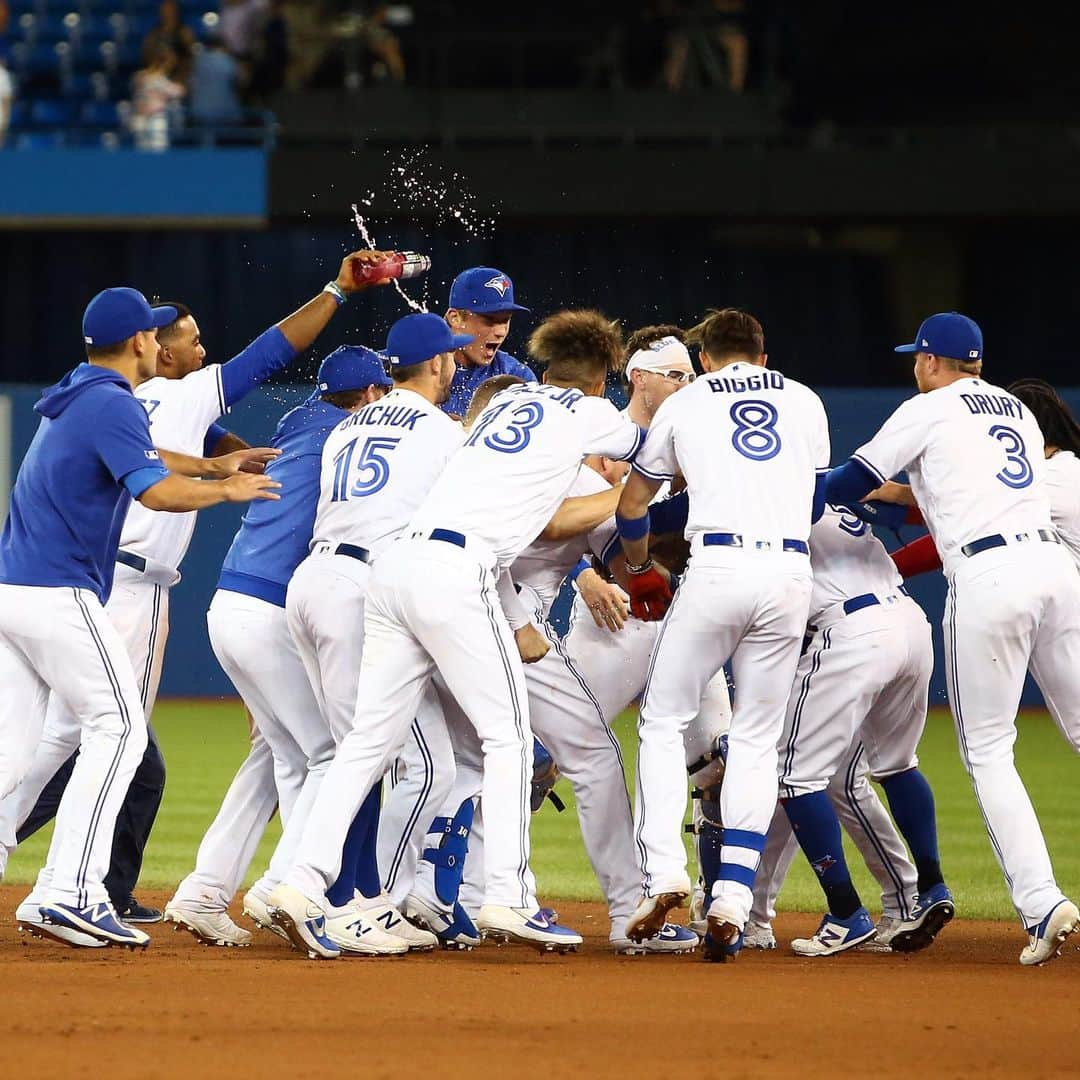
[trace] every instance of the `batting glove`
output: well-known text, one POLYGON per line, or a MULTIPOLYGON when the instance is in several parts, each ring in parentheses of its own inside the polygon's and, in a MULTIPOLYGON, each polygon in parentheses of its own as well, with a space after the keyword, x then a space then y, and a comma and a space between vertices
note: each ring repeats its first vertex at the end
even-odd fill
POLYGON ((643 621, 656 621, 662 618, 670 605, 672 598, 672 592, 668 582, 655 567, 651 559, 640 566, 626 565, 631 612, 637 618, 643 621))

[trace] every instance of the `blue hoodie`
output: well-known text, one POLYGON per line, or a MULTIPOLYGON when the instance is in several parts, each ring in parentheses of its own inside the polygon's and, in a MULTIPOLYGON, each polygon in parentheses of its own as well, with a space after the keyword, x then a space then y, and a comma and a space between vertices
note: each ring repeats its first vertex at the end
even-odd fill
POLYGON ((498 350, 489 366, 458 366, 451 384, 448 399, 440 408, 452 416, 464 417, 475 391, 480 384, 490 378, 500 375, 511 375, 531 383, 537 382, 536 376, 530 368, 502 350, 498 350))
POLYGON ((18 472, 0 545, 0 583, 29 586, 82 588, 92 591, 104 605, 111 590, 120 533, 130 501, 168 474, 152 444, 146 410, 134 396, 126 379, 110 369, 83 363, 45 391, 34 409, 43 417, 18 472))

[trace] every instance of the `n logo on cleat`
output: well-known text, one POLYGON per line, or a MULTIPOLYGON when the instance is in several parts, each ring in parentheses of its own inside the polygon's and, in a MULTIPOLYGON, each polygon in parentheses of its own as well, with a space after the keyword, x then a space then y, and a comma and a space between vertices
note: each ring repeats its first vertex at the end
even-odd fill
POLYGON ((401 923, 401 919, 392 909, 388 909, 384 912, 376 917, 376 922, 382 922, 388 932, 395 926, 401 923))

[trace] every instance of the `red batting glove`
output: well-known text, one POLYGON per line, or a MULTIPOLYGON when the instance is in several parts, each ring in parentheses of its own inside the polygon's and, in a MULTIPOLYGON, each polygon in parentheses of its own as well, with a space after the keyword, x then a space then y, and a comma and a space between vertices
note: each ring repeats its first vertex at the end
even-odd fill
POLYGON ((670 605, 672 598, 672 592, 668 582, 655 567, 651 566, 638 573, 628 574, 628 585, 631 612, 637 618, 643 621, 656 621, 662 618, 670 605))

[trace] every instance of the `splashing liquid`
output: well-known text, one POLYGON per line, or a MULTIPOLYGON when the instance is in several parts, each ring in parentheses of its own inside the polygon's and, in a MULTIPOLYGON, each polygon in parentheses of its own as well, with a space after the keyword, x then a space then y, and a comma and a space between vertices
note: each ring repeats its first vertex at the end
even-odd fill
MULTIPOLYGON (((365 220, 360 212, 358 205, 354 203, 351 207, 355 223, 362 240, 369 250, 378 250, 376 243, 367 226, 365 220)), ((427 312, 429 308, 422 302, 418 302, 408 295, 402 287, 399 279, 392 279, 391 284, 410 309, 415 312, 427 312)))

